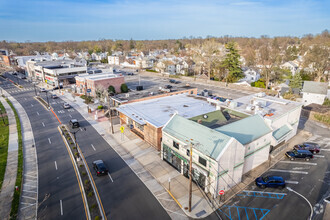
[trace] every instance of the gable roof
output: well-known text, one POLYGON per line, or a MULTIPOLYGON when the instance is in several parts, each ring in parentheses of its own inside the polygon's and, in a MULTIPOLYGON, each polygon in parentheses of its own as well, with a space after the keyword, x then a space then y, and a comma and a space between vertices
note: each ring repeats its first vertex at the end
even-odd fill
POLYGON ((304 81, 303 86, 302 92, 309 93, 322 94, 327 95, 327 90, 328 86, 327 83, 321 82, 308 81, 304 81))
POLYGON ((257 114, 252 116, 251 116, 224 126, 214 129, 216 130, 234 138, 237 139, 240 143, 244 145, 249 143, 271 132, 271 130, 265 123, 262 117, 257 114))
POLYGON ((174 115, 171 120, 167 123, 163 129, 163 133, 164 132, 174 137, 183 142, 188 143, 186 140, 190 140, 192 138, 195 143, 194 148, 206 155, 214 159, 218 159, 217 158, 225 148, 231 138, 231 137, 212 129, 206 127, 195 122, 182 117, 178 115, 174 115))

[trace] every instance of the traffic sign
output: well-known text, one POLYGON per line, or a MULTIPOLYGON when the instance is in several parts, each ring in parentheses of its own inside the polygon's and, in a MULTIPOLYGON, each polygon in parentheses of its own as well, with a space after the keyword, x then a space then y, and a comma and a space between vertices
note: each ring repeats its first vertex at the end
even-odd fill
POLYGON ((125 128, 122 126, 120 127, 121 133, 123 133, 125 128))
POLYGON ((91 89, 87 89, 87 93, 90 93, 91 91, 91 89))
POLYGON ((219 195, 224 195, 225 191, 224 193, 224 190, 220 190, 219 193, 219 195))

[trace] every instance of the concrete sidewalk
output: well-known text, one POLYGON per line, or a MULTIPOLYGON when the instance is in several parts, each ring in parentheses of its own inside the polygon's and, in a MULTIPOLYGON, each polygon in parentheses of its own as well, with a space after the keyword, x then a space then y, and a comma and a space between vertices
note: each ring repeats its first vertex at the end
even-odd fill
POLYGON ((109 123, 108 119, 99 113, 99 119, 95 120, 95 111, 89 114, 87 111, 87 106, 81 98, 77 97, 74 100, 71 94, 66 93, 62 95, 57 94, 65 101, 71 104, 98 132, 123 159, 154 195, 171 217, 173 219, 202 218, 206 217, 214 211, 209 203, 195 184, 193 184, 192 211, 189 213, 187 209, 189 200, 188 193, 189 180, 183 176, 167 163, 160 158, 160 152, 159 152, 148 144, 132 133, 126 127, 124 134, 121 134, 119 124, 114 126, 115 133, 111 134, 109 123), (169 178, 170 180, 170 187, 169 184, 169 178))
POLYGON ((3 91, 6 97, 10 100, 17 112, 20 119, 21 125, 22 136, 23 146, 23 169, 22 186, 20 202, 19 206, 18 219, 37 219, 38 195, 38 170, 36 149, 35 146, 33 132, 28 116, 21 104, 14 98, 4 90, 3 91))
POLYGON ((10 217, 11 204, 13 199, 13 194, 15 189, 15 185, 17 173, 18 155, 18 138, 16 122, 15 115, 9 104, 7 102, 3 97, 0 97, 1 102, 5 108, 7 113, 9 124, 9 138, 8 149, 7 164, 3 183, 0 194, 0 208, 1 206, 0 213, 1 219, 9 219, 10 217))

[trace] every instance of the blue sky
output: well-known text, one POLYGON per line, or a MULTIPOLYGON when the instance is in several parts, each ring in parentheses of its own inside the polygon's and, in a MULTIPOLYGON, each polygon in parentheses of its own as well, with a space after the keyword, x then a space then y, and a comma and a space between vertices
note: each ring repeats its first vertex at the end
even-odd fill
POLYGON ((26 41, 59 41, 74 40, 72 41, 107 39, 125 39, 146 40, 178 38, 193 36, 198 37, 231 35, 236 36, 257 37, 261 35, 276 36, 302 36, 309 33, 316 34, 330 28, 330 0, 324 0, 200 0, 68 0, 0 0, 0 40, 25 42, 26 41))

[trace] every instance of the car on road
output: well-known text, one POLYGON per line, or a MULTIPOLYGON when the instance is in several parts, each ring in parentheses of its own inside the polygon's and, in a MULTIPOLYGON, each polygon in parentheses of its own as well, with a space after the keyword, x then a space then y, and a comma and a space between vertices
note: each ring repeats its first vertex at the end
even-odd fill
POLYGON ((57 99, 59 97, 55 94, 52 94, 51 97, 53 99, 57 99))
POLYGON ((46 89, 44 88, 40 88, 41 93, 42 92, 46 92, 46 89))
POLYGON ((108 170, 105 164, 102 160, 95 160, 97 161, 93 161, 93 167, 96 172, 97 176, 104 175, 108 174, 108 170))
POLYGON ((313 158, 313 154, 310 151, 306 150, 300 150, 294 149, 294 150, 286 152, 285 154, 290 160, 301 159, 306 159, 304 160, 308 161, 313 158))
POLYGON ((77 119, 71 119, 69 122, 69 126, 72 128, 79 128, 80 127, 79 123, 77 119))
POLYGON ((130 72, 128 72, 127 75, 134 75, 134 73, 130 72))
POLYGON ((26 76, 24 75, 20 75, 19 78, 22 79, 26 79, 26 76))
POLYGON ((171 89, 173 87, 170 85, 165 85, 164 88, 167 89, 171 89))
POLYGON ((71 108, 70 104, 66 103, 64 103, 63 106, 64 109, 68 109, 71 108))
POLYGON ((260 177, 256 178, 255 183, 258 187, 263 188, 269 187, 278 188, 282 189, 285 188, 285 183, 284 179, 280 176, 266 176, 264 177, 260 177))
POLYGON ((169 82, 171 83, 175 83, 177 81, 173 79, 170 79, 169 82))

